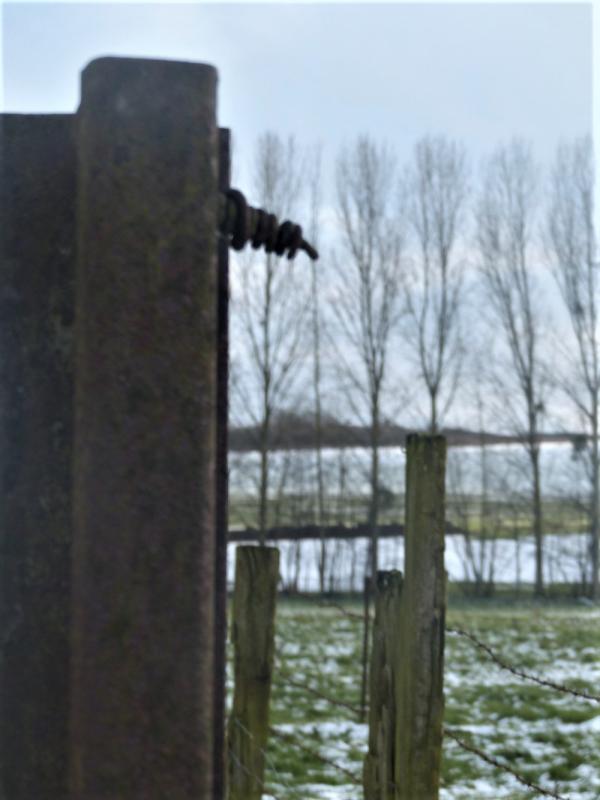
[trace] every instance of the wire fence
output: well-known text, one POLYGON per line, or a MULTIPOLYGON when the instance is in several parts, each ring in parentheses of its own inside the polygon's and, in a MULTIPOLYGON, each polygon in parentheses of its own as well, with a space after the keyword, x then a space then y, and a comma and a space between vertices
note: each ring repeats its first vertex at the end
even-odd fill
MULTIPOLYGON (((462 638, 483 654, 499 668, 509 673, 520 680, 531 682, 546 689, 589 702, 600 703, 600 696, 589 691, 569 686, 522 669, 497 652, 472 632, 458 627, 446 626, 447 634, 462 638)), ((497 771, 508 775, 526 789, 539 797, 548 797, 557 800, 570 800, 567 796, 560 793, 557 787, 544 786, 521 773, 510 764, 485 751, 484 747, 473 744, 471 732, 454 727, 444 727, 444 737, 463 751, 470 754, 497 771)), ((314 762, 326 765, 353 787, 362 786, 362 777, 319 750, 321 743, 318 736, 311 737, 310 732, 302 731, 302 742, 297 735, 274 726, 269 730, 272 737, 295 749, 314 762)), ((285 667, 285 652, 278 650, 275 678, 281 685, 286 685, 324 702, 331 706, 349 712, 360 722, 362 708, 344 698, 337 697, 320 688, 324 677, 316 671, 314 682, 305 682, 285 667)), ((333 611, 350 620, 364 622, 364 615, 354 612, 335 602, 324 600, 315 601, 315 596, 310 596, 312 602, 323 608, 333 611)), ((280 786, 284 787, 290 798, 299 798, 297 790, 285 783, 282 778, 273 772, 280 786)), ((356 800, 362 797, 362 790, 356 787, 356 800)), ((277 800, 287 800, 271 792, 269 796, 277 800)), ((357 673, 356 688, 360 687, 360 677, 357 673)))
POLYGON ((510 775, 519 783, 528 789, 534 791, 540 796, 555 798, 555 800, 569 800, 563 795, 561 795, 557 792, 541 786, 529 780, 508 765, 491 756, 475 746, 471 743, 466 742, 455 730, 444 727, 444 736, 447 737, 457 744, 461 749, 475 755, 481 760, 498 770, 510 775))
POLYGON ((460 636, 468 640, 487 655, 497 666, 524 680, 529 681, 546 688, 575 697, 600 703, 600 696, 583 690, 578 690, 556 682, 532 674, 510 664, 504 659, 496 654, 490 647, 479 639, 472 633, 459 628, 455 628, 447 626, 446 632, 460 636))

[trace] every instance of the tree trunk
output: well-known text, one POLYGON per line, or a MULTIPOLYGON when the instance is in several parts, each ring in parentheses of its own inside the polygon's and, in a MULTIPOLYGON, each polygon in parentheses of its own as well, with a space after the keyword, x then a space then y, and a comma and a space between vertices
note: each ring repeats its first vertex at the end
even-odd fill
POLYGON ((596 412, 593 419, 592 434, 592 483, 591 535, 590 550, 591 572, 591 585, 590 587, 592 599, 597 600, 600 598, 599 576, 600 512, 600 457, 598 435, 598 416, 596 412))
POLYGON ((430 389, 431 412, 430 423, 430 431, 431 435, 435 435, 438 431, 438 422, 437 399, 437 389, 430 389))
POLYGON ((369 514, 370 542, 370 564, 369 564, 372 587, 372 594, 374 595, 376 588, 376 583, 378 567, 378 526, 379 504, 379 439, 380 435, 379 424, 379 411, 376 405, 373 411, 373 416, 371 434, 371 466, 370 485, 371 493, 369 514))
POLYGON ((258 527, 259 533, 259 543, 264 547, 266 543, 267 526, 269 470, 268 455, 268 423, 264 422, 261 436, 260 467, 259 513, 258 527))
POLYGON ((361 702, 361 720, 364 720, 367 701, 369 642, 369 625, 370 599, 371 595, 375 596, 378 566, 378 526, 379 490, 379 414, 377 398, 373 400, 371 435, 371 494, 369 512, 370 547, 364 586, 364 628, 362 661, 361 702))
POLYGON ((536 596, 542 596, 544 592, 543 561, 543 527, 541 497, 541 487, 539 457, 539 447, 536 442, 530 450, 530 455, 532 467, 533 487, 533 513, 535 548, 535 592, 536 596))

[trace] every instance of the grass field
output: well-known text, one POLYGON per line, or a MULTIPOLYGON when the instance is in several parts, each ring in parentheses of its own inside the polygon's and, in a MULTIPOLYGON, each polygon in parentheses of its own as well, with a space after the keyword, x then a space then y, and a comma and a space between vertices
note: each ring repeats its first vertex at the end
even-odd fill
MULTIPOLYGON (((447 519, 458 527, 480 537, 482 529, 487 538, 506 538, 513 539, 517 536, 527 536, 532 534, 532 520, 530 504, 526 496, 520 503, 496 500, 489 500, 485 507, 485 518, 482 518, 482 505, 480 496, 455 495, 448 491, 447 498, 447 519)), ((590 519, 582 510, 579 502, 565 498, 544 497, 542 506, 545 533, 584 533, 589 531, 590 519)), ((317 524, 315 516, 315 503, 313 495, 287 492, 274 505, 269 525, 288 525, 300 527, 304 525, 317 524)), ((366 523, 369 511, 369 496, 365 494, 344 495, 343 502, 335 495, 329 497, 326 515, 329 520, 351 526, 358 522, 366 523)), ((229 523, 232 528, 258 527, 258 502, 256 494, 243 494, 232 490, 230 498, 230 510, 229 523)), ((404 521, 404 496, 388 492, 379 510, 379 524, 395 524, 404 521)))
MULTIPOLYGON (((362 622, 335 609, 307 602, 279 601, 277 625, 277 656, 270 721, 279 735, 271 738, 268 750, 267 786, 275 800, 362 800, 360 778, 368 731, 351 708, 359 703, 362 622), (318 695, 337 700, 350 706, 334 705, 318 695)), ((501 669, 468 640, 451 634, 447 635, 445 680, 446 710, 445 724, 468 742, 512 768, 529 780, 572 800, 600 799, 600 704, 559 693, 522 680, 501 669)), ((450 608, 447 625, 471 631, 515 666, 569 686, 600 694, 600 610, 569 604, 547 606, 462 603, 450 608)), ((542 796, 523 787, 510 775, 491 766, 447 738, 444 743, 442 787, 442 800, 477 800, 486 798, 522 800, 542 796)), ((359 606, 348 604, 346 609, 359 613, 359 606)))

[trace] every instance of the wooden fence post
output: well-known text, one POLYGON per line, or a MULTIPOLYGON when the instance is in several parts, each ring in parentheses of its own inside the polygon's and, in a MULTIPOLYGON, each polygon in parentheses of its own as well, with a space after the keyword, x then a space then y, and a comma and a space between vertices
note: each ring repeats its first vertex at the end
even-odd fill
POLYGON ((130 58, 104 58, 91 62, 82 74, 82 99, 78 114, 78 240, 76 309, 73 586, 70 800, 91 800, 99 797, 186 800, 214 800, 217 669, 215 646, 216 497, 217 305, 218 129, 216 125, 216 70, 209 65, 130 58))
POLYGON ((443 732, 443 664, 446 597, 446 574, 444 569, 445 479, 446 443, 444 437, 412 435, 407 440, 406 487, 405 572, 402 605, 402 616, 397 644, 397 670, 395 679, 397 703, 395 757, 396 800, 438 800, 443 732))
POLYGON ((65 800, 67 795, 70 568, 71 558, 74 276, 76 247, 75 209, 76 175, 75 120, 73 115, 33 115, 1 114, 0 123, 0 527, 0 797, 9 800, 65 800))
POLYGON ((365 800, 395 800, 395 771, 396 703, 394 689, 394 681, 397 667, 398 643, 400 628, 403 578, 402 573, 395 571, 378 571, 369 686, 369 744, 364 766, 363 779, 365 800))
POLYGON ((255 546, 238 546, 236 553, 236 567, 232 614, 232 637, 234 649, 234 693, 232 710, 228 725, 229 775, 229 800, 260 800, 264 792, 264 770, 269 722, 269 707, 274 654, 275 617, 277 587, 279 576, 279 549, 255 546))

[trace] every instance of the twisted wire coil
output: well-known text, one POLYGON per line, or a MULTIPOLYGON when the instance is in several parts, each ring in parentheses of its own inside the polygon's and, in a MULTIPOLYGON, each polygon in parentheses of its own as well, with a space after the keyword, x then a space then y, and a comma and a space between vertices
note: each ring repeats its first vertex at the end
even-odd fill
POLYGON ((299 250, 304 250, 312 260, 318 260, 318 251, 304 239, 301 226, 287 220, 280 224, 276 216, 263 210, 249 206, 242 192, 236 189, 229 189, 221 194, 221 201, 219 230, 221 234, 228 238, 232 248, 240 252, 249 241, 255 250, 263 246, 267 253, 274 253, 279 256, 286 254, 289 259, 293 259, 299 250))

